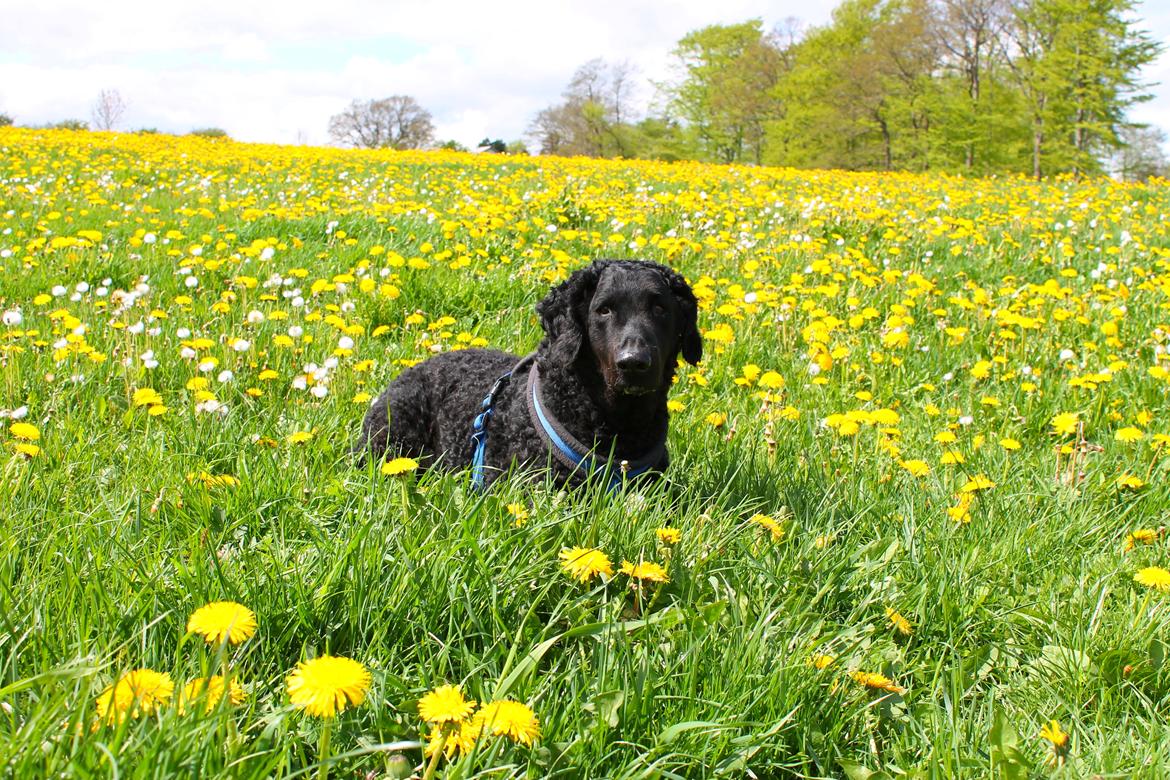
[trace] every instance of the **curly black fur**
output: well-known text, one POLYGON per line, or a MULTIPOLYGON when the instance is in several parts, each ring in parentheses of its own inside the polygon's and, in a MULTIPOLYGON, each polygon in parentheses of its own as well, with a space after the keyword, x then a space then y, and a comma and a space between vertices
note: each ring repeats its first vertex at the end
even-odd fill
MULTIPOLYGON (((536 307, 545 335, 535 352, 546 409, 576 438, 605 456, 613 451, 615 459, 637 460, 665 438, 668 422, 666 402, 679 355, 694 365, 701 359, 702 345, 697 326, 697 301, 685 280, 670 268, 651 262, 603 260, 576 272, 549 293, 536 307), (606 301, 591 309, 600 287, 606 301)), ((355 452, 379 459, 400 454, 455 469, 469 466, 473 457, 472 426, 484 397, 495 381, 519 362, 518 356, 494 350, 464 350, 438 355, 402 372, 369 408, 355 452)), ((551 458, 531 421, 525 396, 529 366, 517 371, 495 398, 488 429, 485 463, 488 482, 515 464, 551 467, 555 478, 564 482, 573 477, 568 469, 551 458)), ((667 466, 666 454, 655 467, 660 471, 667 466)))

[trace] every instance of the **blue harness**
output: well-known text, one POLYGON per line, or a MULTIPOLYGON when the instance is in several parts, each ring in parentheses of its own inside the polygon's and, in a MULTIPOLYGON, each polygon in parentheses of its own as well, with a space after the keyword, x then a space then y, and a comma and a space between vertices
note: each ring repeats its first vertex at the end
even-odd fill
MULTIPOLYGON (((607 479, 609 491, 615 492, 621 488, 627 478, 639 476, 651 470, 666 459, 665 440, 661 441, 644 456, 634 461, 623 460, 615 466, 610 459, 598 460, 592 452, 570 434, 545 408, 540 399, 540 381, 538 368, 534 363, 530 371, 525 395, 531 419, 538 434, 555 459, 575 473, 583 473, 587 478, 602 472, 607 479)), ((495 396, 507 384, 514 373, 533 360, 534 356, 530 355, 519 362, 514 368, 498 378, 482 401, 480 413, 474 417, 472 439, 474 447, 472 462, 472 484, 478 491, 485 487, 485 461, 487 438, 487 424, 492 414, 495 396)))
POLYGON ((520 364, 497 379, 481 403, 481 410, 473 420, 473 432, 471 437, 474 447, 472 462, 472 482, 476 490, 482 490, 485 483, 485 461, 487 438, 487 423, 492 415, 495 395, 507 384, 513 373, 520 364))

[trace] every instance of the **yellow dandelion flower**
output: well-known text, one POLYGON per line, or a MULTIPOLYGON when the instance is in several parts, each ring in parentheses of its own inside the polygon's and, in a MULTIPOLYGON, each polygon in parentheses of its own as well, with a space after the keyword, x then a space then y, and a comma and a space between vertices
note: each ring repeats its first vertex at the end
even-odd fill
POLYGON ((432 725, 441 725, 449 723, 459 723, 469 718, 476 706, 476 701, 465 699, 460 686, 447 684, 437 687, 419 699, 418 704, 418 711, 421 718, 432 725))
POLYGON ((41 434, 39 430, 35 425, 24 422, 13 422, 9 429, 10 434, 16 438, 28 441, 36 441, 41 438, 41 434))
POLYGON ((407 457, 399 457, 383 463, 380 470, 383 475, 392 476, 398 476, 412 473, 418 469, 419 465, 418 461, 407 457))
POLYGON ((906 689, 896 684, 889 678, 879 673, 855 671, 850 674, 854 681, 867 688, 885 691, 891 693, 904 694, 906 689))
POLYGON ((288 444, 302 444, 310 440, 315 436, 314 432, 308 431, 297 431, 287 437, 288 444))
POLYGON ((768 389, 776 390, 781 389, 785 386, 785 381, 784 377, 774 371, 769 370, 762 375, 758 381, 759 386, 768 389))
POLYGON ((457 755, 466 755, 473 751, 475 743, 483 731, 483 727, 475 718, 464 722, 460 723, 457 730, 445 729, 439 726, 432 727, 424 752, 425 756, 429 758, 441 749, 448 760, 457 755))
POLYGON ((814 653, 809 660, 812 666, 818 670, 823 670, 834 664, 837 660, 835 656, 825 653, 814 653))
POLYGON ((97 698, 96 708, 100 721, 114 725, 127 717, 136 717, 153 712, 160 706, 170 701, 174 688, 173 682, 169 675, 146 668, 140 668, 126 673, 114 684, 106 688, 97 698))
POLYGON ((1067 756, 1070 748, 1070 735, 1064 731, 1058 720, 1052 720, 1040 730, 1039 737, 1051 743, 1052 754, 1049 761, 1054 764, 1062 764, 1067 756))
POLYGON ((659 564, 652 562, 640 562, 636 564, 624 559, 619 571, 634 580, 641 582, 648 582, 665 583, 670 581, 665 569, 659 564))
POLYGON ((958 502, 955 506, 949 507, 946 510, 949 517, 958 523, 965 524, 970 522, 970 508, 973 503, 975 495, 974 493, 961 493, 958 497, 958 502))
POLYGON ((1004 438, 999 440, 999 443, 1002 448, 1007 451, 1014 451, 1021 448, 1020 442, 1013 438, 1004 438))
POLYGON ((516 742, 531 746, 540 735, 539 723, 532 709, 523 703, 505 699, 488 703, 476 714, 475 719, 485 731, 493 735, 504 735, 516 742))
POLYGON ((905 636, 909 636, 914 632, 911 623, 901 614, 897 611, 891 608, 886 608, 885 612, 891 626, 901 634, 905 636))
POLYGON ((708 414, 705 419, 708 424, 715 428, 720 428, 726 423, 727 415, 723 413, 713 412, 708 414))
POLYGON ((972 493, 990 489, 995 487, 995 483, 990 480, 986 475, 978 474, 967 481, 960 489, 962 493, 972 493))
POLYGON ((1156 541, 1161 531, 1157 529, 1137 529, 1127 534, 1124 548, 1126 552, 1132 550, 1138 543, 1147 544, 1151 544, 1156 541))
POLYGON ((559 555, 562 570, 568 575, 582 583, 587 583, 597 576, 602 574, 607 579, 612 577, 614 573, 611 561, 605 553, 599 549, 578 547, 573 547, 562 550, 559 555))
POLYGON ((919 460, 903 460, 898 464, 914 477, 922 477, 930 474, 930 467, 925 461, 919 460))
POLYGON ((1074 412, 1059 413, 1053 417, 1050 424, 1054 433, 1060 436, 1066 436, 1075 433, 1079 422, 1079 414, 1074 412))
POLYGON ((656 528, 656 536, 660 542, 666 545, 676 545, 681 539, 681 530, 673 527, 656 528))
MULTIPOLYGON (((179 694, 177 702, 180 714, 187 714, 189 706, 192 710, 197 709, 196 704, 200 701, 204 702, 203 712, 210 713, 217 707, 224 694, 224 678, 220 675, 216 675, 209 678, 197 678, 187 683, 179 694)), ((244 700, 246 695, 244 690, 235 679, 230 679, 228 687, 228 702, 232 705, 240 705, 244 700)))
POLYGON ((286 681, 288 692, 293 705, 311 716, 330 718, 343 711, 349 706, 356 706, 362 703, 371 684, 371 675, 362 664, 349 658, 326 655, 300 663, 286 681))
POLYGON ((1156 566, 1140 569, 1134 576, 1135 582, 1159 591, 1165 591, 1170 590, 1170 572, 1164 568, 1156 566))
POLYGON ((210 489, 218 487, 235 487, 239 485, 239 480, 231 475, 214 475, 206 471, 192 472, 187 474, 187 481, 193 484, 200 481, 206 488, 210 489))
POLYGON ((1138 490, 1144 487, 1146 483, 1142 478, 1129 474, 1123 474, 1116 482, 1119 488, 1134 490, 1138 490))
POLYGON ((28 442, 17 442, 13 444, 13 448, 16 453, 30 459, 37 457, 42 451, 39 446, 28 442))
POLYGON ((254 612, 241 604, 229 601, 211 602, 196 610, 190 617, 187 624, 187 632, 201 634, 209 644, 219 644, 225 641, 233 645, 237 645, 253 636, 258 628, 254 612))
POLYGON ((530 516, 528 509, 523 504, 515 503, 509 503, 506 508, 507 513, 512 516, 515 527, 521 527, 526 524, 530 516))
POLYGON ((162 405, 164 403, 160 394, 155 390, 151 388, 141 388, 134 390, 132 397, 132 404, 136 407, 162 405))
POLYGON ((1128 443, 1138 441, 1144 438, 1145 434, 1141 429, 1133 426, 1129 426, 1116 431, 1114 435, 1115 440, 1128 443))
POLYGON ((782 541, 785 535, 785 529, 781 523, 771 516, 761 513, 757 513, 748 518, 748 522, 759 526, 770 532, 774 541, 782 541))

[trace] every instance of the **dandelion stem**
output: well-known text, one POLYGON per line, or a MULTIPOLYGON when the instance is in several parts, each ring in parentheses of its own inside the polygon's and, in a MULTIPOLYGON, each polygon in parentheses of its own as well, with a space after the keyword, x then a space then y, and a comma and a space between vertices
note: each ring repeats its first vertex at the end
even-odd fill
POLYGON ((439 759, 443 755, 449 735, 445 727, 442 731, 442 739, 437 748, 432 755, 422 777, 422 780, 432 780, 438 764, 439 759))
POLYGON ((400 486, 400 492, 403 514, 403 520, 406 521, 410 518, 410 509, 409 490, 406 478, 398 479, 400 486))
POLYGON ((1131 631, 1137 631, 1139 628, 1149 604, 1153 594, 1152 590, 1147 589, 1139 608, 1135 616, 1134 621, 1131 627, 1131 631))
POLYGON ((327 780, 329 772, 329 756, 332 725, 333 718, 327 717, 323 719, 322 728, 319 740, 318 751, 318 780, 327 780))

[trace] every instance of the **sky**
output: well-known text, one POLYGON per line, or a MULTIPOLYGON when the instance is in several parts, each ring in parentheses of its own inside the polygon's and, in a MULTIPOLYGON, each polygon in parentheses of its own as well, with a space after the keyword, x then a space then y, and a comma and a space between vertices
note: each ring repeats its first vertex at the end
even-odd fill
MULTIPOLYGON (((21 124, 39 124, 74 118, 89 121, 99 91, 116 89, 128 105, 119 129, 153 128, 177 134, 204 127, 221 127, 235 139, 260 142, 326 144, 328 120, 353 100, 409 94, 433 114, 437 138, 473 146, 484 138, 521 139, 537 111, 557 102, 574 71, 587 60, 628 61, 638 72, 643 104, 655 98, 651 83, 672 78, 670 51, 683 35, 700 27, 760 18, 768 28, 794 17, 806 26, 826 23, 836 0, 446 0, 333 0, 311 3, 294 0, 178 0, 0 0, 0 109, 21 124)), ((1131 110, 1131 117, 1170 132, 1170 50, 1143 72, 1156 98, 1131 110)), ((1155 39, 1170 44, 1170 1, 1141 0, 1136 14, 1155 39)))

